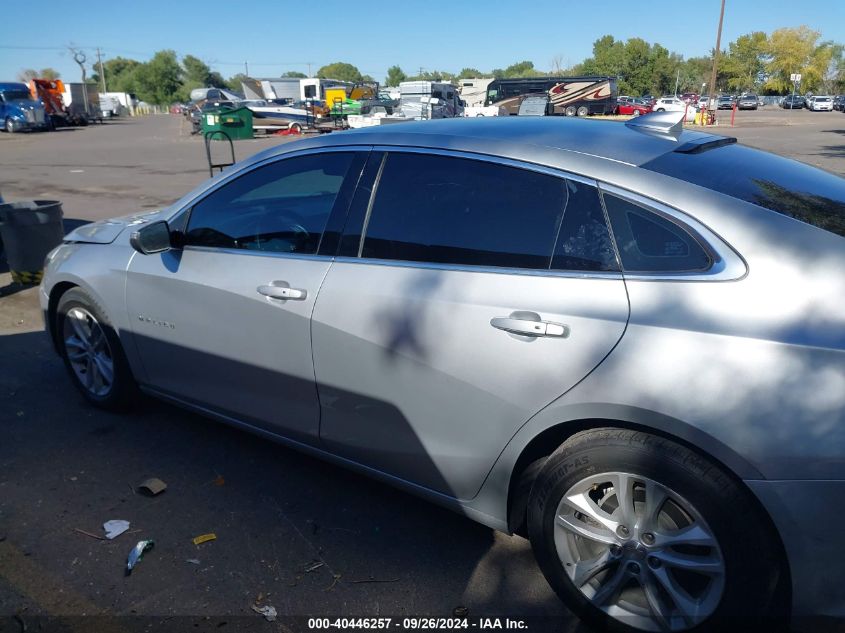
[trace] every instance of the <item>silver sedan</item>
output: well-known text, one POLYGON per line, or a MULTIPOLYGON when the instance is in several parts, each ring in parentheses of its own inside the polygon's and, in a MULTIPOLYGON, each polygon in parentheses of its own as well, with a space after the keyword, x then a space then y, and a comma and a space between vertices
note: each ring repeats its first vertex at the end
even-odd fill
POLYGON ((140 391, 382 479, 496 529, 529 537, 541 571, 566 605, 588 622, 623 630, 676 631, 845 617, 845 540, 840 536, 845 494, 845 181, 829 173, 736 144, 734 139, 680 129, 680 113, 654 113, 624 123, 524 117, 417 122, 346 132, 269 149, 219 175, 164 210, 80 227, 50 254, 40 294, 47 328, 78 389, 94 406, 129 407, 140 391))

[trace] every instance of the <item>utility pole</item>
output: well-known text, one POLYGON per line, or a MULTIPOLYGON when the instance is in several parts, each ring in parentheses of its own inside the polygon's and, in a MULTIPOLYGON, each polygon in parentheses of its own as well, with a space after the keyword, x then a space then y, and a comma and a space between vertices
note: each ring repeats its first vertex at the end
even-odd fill
POLYGON ((676 82, 675 86, 674 95, 676 98, 678 95, 678 89, 679 81, 680 69, 678 69, 676 78, 676 82))
POLYGON ((716 46, 714 52, 713 66, 712 71, 709 90, 708 110, 716 111, 715 87, 717 74, 717 66, 720 49, 721 36, 725 6, 725 0, 721 0, 721 7, 717 35, 716 46))
POLYGON ((310 62, 307 63, 308 69, 308 77, 310 78, 312 77, 311 70, 312 63, 310 62))
POLYGON ((100 49, 101 48, 97 47, 97 55, 99 72, 101 77, 102 89, 103 93, 107 92, 106 88, 106 84, 105 71, 102 63, 100 49))
POLYGON ((245 74, 248 78, 249 77, 248 62, 246 61, 244 62, 245 74))

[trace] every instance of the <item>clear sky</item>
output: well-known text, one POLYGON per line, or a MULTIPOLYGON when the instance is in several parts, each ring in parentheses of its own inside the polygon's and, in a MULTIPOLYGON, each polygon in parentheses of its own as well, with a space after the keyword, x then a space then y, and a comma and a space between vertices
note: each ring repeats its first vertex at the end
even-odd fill
MULTIPOLYGON (((403 0, 396 2, 373 0, 270 1, 266 0, 123 0, 74 3, 63 0, 5 0, 0 28, 0 81, 14 81, 20 69, 54 67, 66 79, 79 80, 79 69, 63 46, 71 43, 83 48, 93 63, 98 45, 106 58, 120 55, 145 61, 158 49, 174 49, 179 55, 194 54, 227 77, 243 71, 245 60, 253 77, 275 77, 288 70, 307 72, 334 61, 347 61, 382 82, 389 66, 397 63, 409 75, 422 68, 457 72, 464 66, 486 71, 528 59, 542 70, 552 68, 552 59, 560 55, 563 67, 575 64, 591 54, 592 42, 607 33, 620 40, 638 36, 688 57, 706 54, 715 43, 720 0, 646 0, 636 3, 611 0, 403 0)), ((821 32, 823 38, 845 42, 845 0, 727 0, 722 46, 744 33, 805 24, 821 32)))

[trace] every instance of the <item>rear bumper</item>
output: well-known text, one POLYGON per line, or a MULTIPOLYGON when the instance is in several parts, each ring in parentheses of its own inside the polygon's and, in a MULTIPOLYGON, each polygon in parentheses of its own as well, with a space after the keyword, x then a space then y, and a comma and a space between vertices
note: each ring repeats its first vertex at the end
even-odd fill
POLYGON ((792 585, 792 616, 797 630, 805 630, 808 624, 818 618, 830 618, 838 621, 840 626, 845 625, 845 561, 845 538, 842 527, 845 516, 845 480, 799 481, 760 481, 746 481, 746 483, 769 513, 781 537, 790 569, 792 585))

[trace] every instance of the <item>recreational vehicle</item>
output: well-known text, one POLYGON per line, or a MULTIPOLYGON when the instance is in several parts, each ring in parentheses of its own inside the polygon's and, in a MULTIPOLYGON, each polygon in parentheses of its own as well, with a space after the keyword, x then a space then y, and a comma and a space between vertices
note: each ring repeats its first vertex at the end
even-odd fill
POLYGON ((497 105, 504 108, 508 114, 518 115, 521 102, 527 96, 548 95, 550 103, 549 114, 572 116, 584 116, 596 114, 613 114, 617 92, 616 79, 612 77, 596 76, 584 77, 550 77, 499 79, 493 81, 488 85, 485 106, 497 105))

